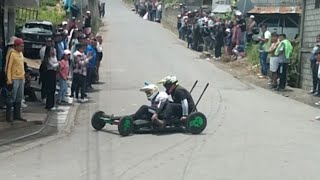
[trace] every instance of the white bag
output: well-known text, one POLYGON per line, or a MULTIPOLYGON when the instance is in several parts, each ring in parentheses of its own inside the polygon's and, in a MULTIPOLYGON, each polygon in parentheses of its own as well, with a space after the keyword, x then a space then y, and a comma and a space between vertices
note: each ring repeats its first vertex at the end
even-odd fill
POLYGON ((148 18, 148 11, 143 17, 143 19, 147 20, 148 18))

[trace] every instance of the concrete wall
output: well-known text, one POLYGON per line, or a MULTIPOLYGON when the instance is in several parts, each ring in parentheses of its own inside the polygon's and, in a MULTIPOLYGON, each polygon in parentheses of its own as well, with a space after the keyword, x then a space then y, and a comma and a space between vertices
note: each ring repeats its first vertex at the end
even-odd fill
POLYGON ((301 72, 301 85, 303 89, 311 89, 312 85, 312 79, 311 75, 309 58, 310 52, 313 46, 314 46, 315 38, 317 34, 320 34, 320 9, 315 9, 315 0, 306 0, 305 15, 305 20, 303 28, 302 39, 302 46, 301 53, 302 51, 301 63, 302 67, 301 72))

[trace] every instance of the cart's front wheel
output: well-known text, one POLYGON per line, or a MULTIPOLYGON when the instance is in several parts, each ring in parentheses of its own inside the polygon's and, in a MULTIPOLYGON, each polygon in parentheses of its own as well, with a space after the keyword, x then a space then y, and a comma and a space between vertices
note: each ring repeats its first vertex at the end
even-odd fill
POLYGON ((204 114, 200 112, 193 112, 187 117, 186 124, 186 128, 187 132, 191 133, 192 134, 199 134, 205 129, 207 124, 207 120, 204 114))
POLYGON ((128 136, 129 135, 133 132, 134 126, 133 120, 131 116, 125 116, 121 118, 118 125, 118 130, 120 134, 120 135, 124 136, 128 136))
POLYGON ((94 129, 99 130, 100 130, 104 127, 106 123, 100 118, 103 117, 104 113, 103 111, 97 111, 97 113, 96 111, 92 117, 91 122, 91 123, 94 129))

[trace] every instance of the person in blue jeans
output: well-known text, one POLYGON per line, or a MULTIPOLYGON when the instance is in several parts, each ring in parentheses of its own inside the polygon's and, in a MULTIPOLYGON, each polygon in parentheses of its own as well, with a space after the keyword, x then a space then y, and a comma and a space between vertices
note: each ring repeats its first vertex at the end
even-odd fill
POLYGON ((69 64, 68 62, 70 58, 71 52, 70 50, 65 50, 63 59, 59 62, 60 67, 58 73, 59 87, 60 89, 58 95, 58 102, 61 103, 67 103, 69 102, 65 101, 65 96, 67 92, 68 87, 67 85, 67 81, 69 73, 69 64))
POLYGON ((260 42, 259 45, 259 57, 261 69, 261 74, 258 74, 259 78, 267 78, 268 64, 267 66, 268 51, 271 45, 271 35, 270 31, 267 30, 267 25, 265 24, 261 24, 260 28, 261 28, 262 35, 263 36, 259 37, 260 42))

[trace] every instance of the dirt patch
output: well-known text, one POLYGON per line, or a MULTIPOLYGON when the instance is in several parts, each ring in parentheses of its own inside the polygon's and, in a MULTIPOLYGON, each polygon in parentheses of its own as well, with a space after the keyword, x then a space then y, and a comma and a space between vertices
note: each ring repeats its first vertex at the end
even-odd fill
POLYGON ((211 59, 211 62, 217 66, 219 68, 231 74, 236 78, 243 82, 250 83, 254 84, 255 85, 269 90, 273 92, 284 96, 295 100, 312 106, 316 108, 315 102, 318 102, 320 99, 319 97, 316 97, 308 93, 308 91, 297 88, 287 87, 287 90, 284 92, 275 91, 271 89, 270 89, 268 84, 269 80, 267 79, 259 79, 257 75, 260 71, 258 67, 257 66, 255 67, 248 63, 246 58, 240 59, 233 61, 229 61, 222 58, 221 60, 217 60, 211 59))

